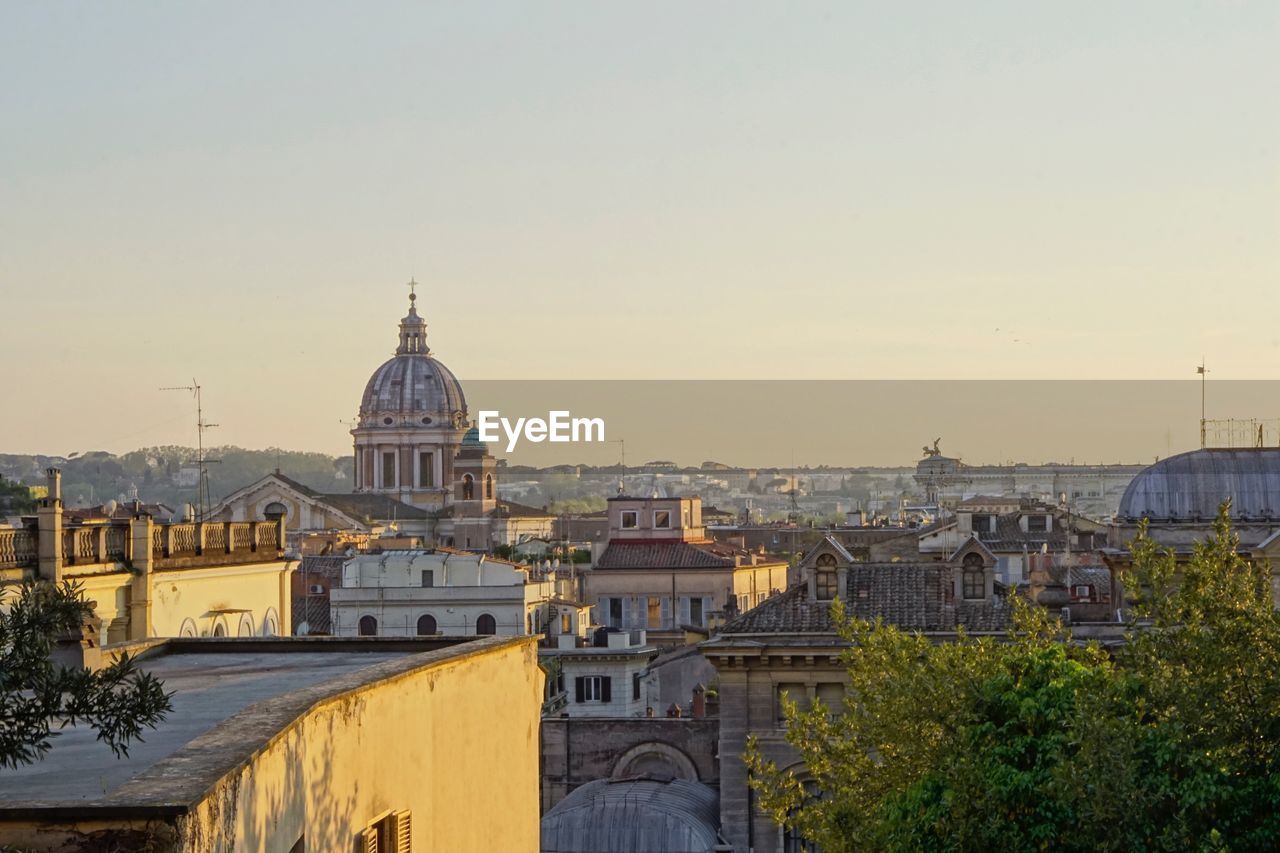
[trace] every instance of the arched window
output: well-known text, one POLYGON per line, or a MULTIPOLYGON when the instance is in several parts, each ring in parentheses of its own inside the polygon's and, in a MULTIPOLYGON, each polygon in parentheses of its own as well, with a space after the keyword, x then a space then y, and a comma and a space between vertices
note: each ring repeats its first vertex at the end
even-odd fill
POLYGON ((417 621, 417 635, 424 636, 435 635, 437 632, 437 623, 435 618, 428 614, 423 614, 417 621))
POLYGON ((477 635, 492 635, 496 634, 496 620, 491 614, 483 614, 478 617, 476 624, 476 631, 477 635))
POLYGON ((240 621, 237 636, 244 637, 253 637, 255 633, 252 616, 248 613, 242 613, 240 621))
POLYGON ((986 585, 985 580, 985 567, 981 556, 976 553, 968 553, 963 560, 962 593, 964 599, 971 600, 979 600, 985 598, 986 585))
POLYGON ((815 572, 816 588, 815 592, 817 601, 832 601, 837 595, 837 582, 836 559, 832 554, 821 554, 816 561, 815 572))
POLYGON ((265 614, 262 626, 262 632, 263 636, 277 636, 280 632, 279 620, 276 612, 274 608, 268 608, 265 614))
POLYGON ((358 625, 358 634, 361 636, 377 636, 377 621, 374 617, 366 615, 360 618, 358 625))
POLYGON ((265 506, 263 510, 264 517, 268 520, 275 520, 287 516, 287 508, 282 502, 274 501, 265 506))
POLYGON ((474 479, 471 474, 464 474, 462 488, 462 500, 470 500, 474 498, 474 479))
POLYGON ((193 620, 187 617, 183 622, 180 628, 179 636, 193 638, 198 636, 197 628, 193 620))
POLYGON ((491 475, 486 475, 485 482, 485 498, 491 500, 494 498, 493 487, 493 476, 491 475))
POLYGON ((226 628, 220 621, 214 626, 213 637, 218 638, 226 637, 226 628))

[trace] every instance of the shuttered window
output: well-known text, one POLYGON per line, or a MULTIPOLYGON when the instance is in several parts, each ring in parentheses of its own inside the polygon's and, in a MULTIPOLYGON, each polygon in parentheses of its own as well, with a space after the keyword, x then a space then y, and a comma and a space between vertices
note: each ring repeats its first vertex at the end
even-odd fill
POLYGON ((575 703, 597 702, 606 703, 611 702, 611 677, 605 676, 577 676, 575 680, 575 703))

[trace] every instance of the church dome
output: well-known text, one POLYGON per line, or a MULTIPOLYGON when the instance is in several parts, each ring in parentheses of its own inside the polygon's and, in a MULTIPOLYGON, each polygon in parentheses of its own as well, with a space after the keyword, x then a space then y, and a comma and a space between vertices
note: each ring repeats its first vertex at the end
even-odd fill
POLYGON ((448 368, 432 356, 426 341, 426 322, 416 313, 416 295, 411 295, 410 313, 400 322, 400 342, 394 357, 384 363, 373 373, 364 390, 359 411, 361 420, 388 426, 404 424, 442 426, 451 425, 460 418, 465 421, 467 407, 461 384, 448 368))
POLYGON ((1232 518, 1243 520, 1267 520, 1280 518, 1280 448, 1222 449, 1210 448, 1179 454, 1160 461, 1146 468, 1131 481, 1121 500, 1118 514, 1121 519, 1135 520, 1145 516, 1153 519, 1180 521, 1208 521, 1214 518, 1222 501, 1230 497, 1232 518))

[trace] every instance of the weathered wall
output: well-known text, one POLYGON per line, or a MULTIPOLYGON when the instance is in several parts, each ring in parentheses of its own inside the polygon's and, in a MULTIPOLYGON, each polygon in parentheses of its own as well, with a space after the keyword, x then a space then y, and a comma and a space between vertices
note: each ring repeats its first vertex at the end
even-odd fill
POLYGON ((413 850, 486 851, 535 851, 538 844, 538 725, 543 685, 533 640, 509 640, 496 649, 450 659, 426 669, 402 675, 325 702, 280 734, 242 770, 223 778, 183 828, 183 849, 227 853, 234 851, 288 850, 305 833, 307 851, 350 851, 363 827, 389 810, 411 810, 413 850))
POLYGON ((628 770, 646 770, 661 766, 669 768, 672 775, 716 786, 720 779, 717 757, 719 721, 715 719, 584 719, 549 718, 542 720, 542 808, 544 812, 556 804, 575 788, 591 780, 624 774, 628 770))

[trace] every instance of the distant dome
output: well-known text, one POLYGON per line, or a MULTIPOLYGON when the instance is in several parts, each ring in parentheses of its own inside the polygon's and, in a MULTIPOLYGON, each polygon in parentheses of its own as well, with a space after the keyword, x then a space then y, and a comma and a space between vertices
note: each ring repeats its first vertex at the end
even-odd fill
POLYGON ((1210 448, 1179 454, 1160 461, 1146 468, 1131 481, 1121 500, 1118 515, 1125 520, 1145 517, 1183 521, 1210 520, 1215 517, 1220 503, 1228 497, 1232 500, 1231 513, 1234 519, 1280 519, 1280 448, 1246 449, 1224 449, 1210 448))
POLYGON ((711 788, 698 782, 637 777, 626 779, 596 779, 575 789, 541 818, 541 849, 568 853, 626 853, 641 850, 657 853, 690 853, 720 849, 718 796, 711 788))
POLYGON ((484 447, 484 442, 481 441, 478 427, 471 427, 464 435, 462 439, 461 446, 465 448, 470 447, 484 447))
POLYGON ((426 341, 426 324, 416 311, 416 296, 412 295, 408 314, 400 321, 399 344, 395 356, 377 368, 366 385, 359 410, 361 420, 387 426, 407 424, 414 425, 446 426, 453 422, 455 413, 466 415, 467 407, 460 383, 448 368, 433 357, 426 341))
POLYGON ((432 425, 445 425, 449 423, 453 412, 467 413, 467 406, 460 383, 448 368, 431 356, 421 353, 398 354, 378 368, 367 383, 360 405, 360 414, 362 418, 380 415, 394 417, 398 422, 403 418, 412 418, 415 424, 422 422, 422 417, 430 417, 432 425))

